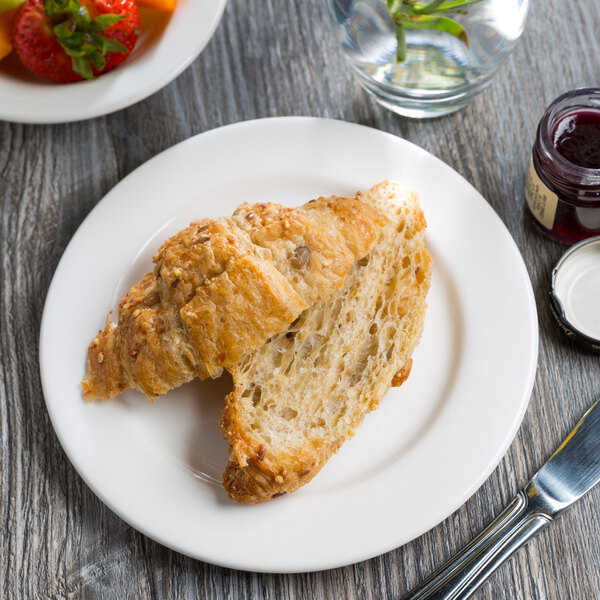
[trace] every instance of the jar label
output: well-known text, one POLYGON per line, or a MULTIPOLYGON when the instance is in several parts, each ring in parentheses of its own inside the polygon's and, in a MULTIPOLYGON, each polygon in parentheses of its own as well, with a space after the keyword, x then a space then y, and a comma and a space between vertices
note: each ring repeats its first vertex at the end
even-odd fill
POLYGON ((558 196, 548 188, 538 175, 533 163, 533 158, 531 158, 525 192, 525 196, 528 207, 535 218, 548 230, 552 230, 554 223, 558 200, 558 196))

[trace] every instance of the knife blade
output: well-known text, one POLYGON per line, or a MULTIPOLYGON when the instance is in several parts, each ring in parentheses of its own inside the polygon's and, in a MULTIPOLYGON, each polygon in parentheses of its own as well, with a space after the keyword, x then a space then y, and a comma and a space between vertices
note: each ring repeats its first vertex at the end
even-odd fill
POLYGON ((465 600, 510 556, 521 546, 596 485, 600 480, 600 401, 596 401, 545 464, 534 476, 503 513, 455 557, 441 567, 402 600, 465 600))

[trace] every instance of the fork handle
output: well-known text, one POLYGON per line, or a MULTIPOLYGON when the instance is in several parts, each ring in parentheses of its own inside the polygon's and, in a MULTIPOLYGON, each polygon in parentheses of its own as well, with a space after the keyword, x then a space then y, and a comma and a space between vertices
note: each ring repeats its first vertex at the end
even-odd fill
POLYGON ((552 517, 530 506, 527 493, 522 490, 505 511, 498 516, 484 531, 459 553, 408 594, 403 600, 462 600, 467 598, 515 551, 543 528, 553 521, 552 517))

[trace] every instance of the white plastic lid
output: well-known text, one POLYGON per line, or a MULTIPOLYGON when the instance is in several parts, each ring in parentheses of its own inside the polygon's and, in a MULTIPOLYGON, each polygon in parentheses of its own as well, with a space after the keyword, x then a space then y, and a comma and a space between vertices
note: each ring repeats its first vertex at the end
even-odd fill
POLYGON ((586 240, 574 246, 563 255, 553 271, 552 284, 552 295, 562 321, 571 330, 574 335, 580 334, 600 344, 600 236, 586 240))

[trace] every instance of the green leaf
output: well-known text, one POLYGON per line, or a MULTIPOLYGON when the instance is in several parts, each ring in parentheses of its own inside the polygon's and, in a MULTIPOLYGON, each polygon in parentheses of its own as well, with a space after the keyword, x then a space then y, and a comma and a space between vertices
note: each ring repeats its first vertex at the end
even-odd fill
POLYGON ((98 71, 102 71, 105 67, 106 63, 105 59, 103 55, 97 51, 90 53, 88 58, 91 63, 98 71))
POLYGON ((390 14, 398 13, 402 13, 404 12, 403 7, 404 2, 401 0, 387 0, 387 4, 388 12, 390 12, 390 14))
POLYGON ((436 12, 439 8, 444 2, 444 0, 435 0, 425 5, 418 5, 413 8, 413 14, 430 14, 436 12))
POLYGON ((95 18, 91 23, 89 30, 93 32, 102 31, 114 24, 124 19, 125 15, 108 14, 104 14, 95 18))
POLYGON ((106 53, 112 52, 125 53, 129 53, 129 49, 124 45, 116 40, 108 38, 106 40, 106 53))
POLYGON ((91 24, 92 20, 88 10, 85 6, 81 5, 75 0, 74 0, 74 4, 78 4, 77 13, 74 18, 77 24, 78 28, 84 31, 87 31, 91 24))
POLYGON ((89 49, 80 47, 71 48, 62 44, 61 45, 66 54, 73 59, 86 58, 89 54, 89 49))
POLYGON ((83 46, 84 42, 82 32, 74 32, 67 36, 63 36, 59 35, 60 31, 60 25, 55 27, 54 31, 60 44, 69 55, 76 56, 82 55, 85 50, 83 46))
POLYGON ((54 33, 59 40, 64 39, 70 37, 75 33, 77 25, 73 19, 68 19, 56 25, 53 29, 54 33))
POLYGON ((72 63, 72 67, 74 71, 84 79, 95 79, 91 66, 89 62, 86 58, 73 58, 72 63))
POLYGON ((107 52, 106 48, 107 44, 107 40, 104 36, 94 33, 86 33, 86 42, 90 44, 95 50, 103 55, 107 52))

